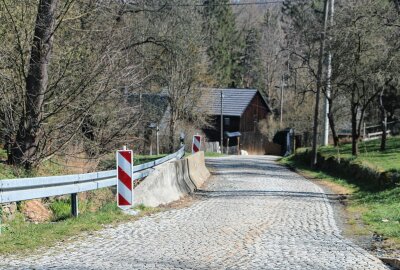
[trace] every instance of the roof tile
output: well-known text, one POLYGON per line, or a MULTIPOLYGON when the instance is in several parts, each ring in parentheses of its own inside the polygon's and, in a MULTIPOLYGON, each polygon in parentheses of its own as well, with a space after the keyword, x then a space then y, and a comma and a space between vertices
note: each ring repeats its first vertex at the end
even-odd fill
POLYGON ((223 99, 222 105, 223 111, 223 115, 232 116, 241 116, 256 94, 258 90, 254 89, 231 89, 228 88, 224 89, 204 89, 202 99, 203 103, 203 107, 208 114, 213 115, 221 115, 221 90, 223 94, 223 99))

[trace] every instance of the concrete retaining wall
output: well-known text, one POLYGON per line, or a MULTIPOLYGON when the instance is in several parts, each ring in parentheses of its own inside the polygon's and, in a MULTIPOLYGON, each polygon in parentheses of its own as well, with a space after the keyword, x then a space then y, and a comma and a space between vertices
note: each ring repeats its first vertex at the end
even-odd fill
POLYGON ((209 178, 210 174, 208 170, 205 165, 205 161, 204 152, 200 151, 200 152, 190 156, 187 158, 189 170, 189 174, 190 178, 193 182, 195 185, 197 189, 201 187, 208 178, 209 178))
POLYGON ((188 194, 201 187, 208 178, 211 175, 205 165, 204 152, 199 152, 184 159, 171 162, 158 166, 153 173, 149 176, 136 187, 134 191, 134 205, 138 205, 142 204, 151 207, 156 207, 160 205, 169 203, 178 200, 188 194))

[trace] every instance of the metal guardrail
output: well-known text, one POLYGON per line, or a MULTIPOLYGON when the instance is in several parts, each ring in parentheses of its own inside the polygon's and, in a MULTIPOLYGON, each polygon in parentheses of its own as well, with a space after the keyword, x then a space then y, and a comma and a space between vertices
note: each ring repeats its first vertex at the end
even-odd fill
MULTIPOLYGON (((116 170, 111 170, 109 171, 105 171, 90 173, 59 176, 44 177, 26 178, 0 180, 0 203, 7 203, 40 198, 71 194, 75 195, 78 193, 117 185, 116 170)), ((183 146, 176 152, 159 159, 139 165, 133 166, 133 180, 144 178, 152 172, 152 168, 174 159, 181 159, 185 154, 183 146)))

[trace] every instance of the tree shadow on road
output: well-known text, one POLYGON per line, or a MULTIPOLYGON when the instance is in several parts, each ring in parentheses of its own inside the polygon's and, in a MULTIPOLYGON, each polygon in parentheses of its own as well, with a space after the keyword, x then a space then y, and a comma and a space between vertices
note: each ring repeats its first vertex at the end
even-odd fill
POLYGON ((339 201, 343 199, 344 194, 328 194, 317 192, 310 192, 280 191, 258 190, 219 190, 215 191, 205 190, 198 190, 195 194, 200 197, 205 198, 226 198, 249 197, 247 198, 256 197, 278 197, 290 200, 293 199, 307 199, 318 200, 339 201))
POLYGON ((258 159, 225 159, 221 158, 219 159, 215 159, 206 161, 207 166, 215 169, 222 170, 231 169, 235 169, 243 171, 250 170, 258 170, 280 172, 291 172, 287 168, 281 165, 275 163, 267 162, 266 160, 258 159))
POLYGON ((263 172, 257 171, 253 172, 249 171, 242 172, 244 171, 238 171, 232 170, 230 171, 227 170, 223 171, 216 171, 212 172, 211 171, 212 175, 219 176, 229 176, 234 178, 237 177, 244 178, 248 177, 267 178, 277 178, 285 180, 299 180, 299 179, 298 175, 294 175, 293 173, 284 174, 280 173, 276 173, 267 171, 263 172))

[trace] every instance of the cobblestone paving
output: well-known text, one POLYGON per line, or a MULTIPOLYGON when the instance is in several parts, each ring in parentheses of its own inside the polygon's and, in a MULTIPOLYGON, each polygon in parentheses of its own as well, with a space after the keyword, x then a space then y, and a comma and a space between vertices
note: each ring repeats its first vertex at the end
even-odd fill
POLYGON ((332 207, 319 187, 294 173, 274 163, 272 158, 247 156, 212 159, 208 161, 210 166, 214 167, 214 175, 204 190, 199 192, 200 200, 186 208, 167 211, 129 223, 106 229, 87 237, 83 240, 57 246, 44 252, 21 259, 15 256, 0 257, 0 269, 77 269, 81 270, 120 269, 354 269, 387 269, 379 260, 342 237, 335 223, 332 207))

